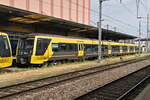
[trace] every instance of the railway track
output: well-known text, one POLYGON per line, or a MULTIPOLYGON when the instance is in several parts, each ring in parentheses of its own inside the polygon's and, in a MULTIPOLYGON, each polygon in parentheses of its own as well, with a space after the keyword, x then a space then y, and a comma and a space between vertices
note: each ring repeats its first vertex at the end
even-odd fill
POLYGON ((105 86, 99 88, 91 92, 89 92, 89 93, 78 98, 75 100, 123 100, 125 97, 126 96, 130 93, 138 86, 143 82, 149 79, 150 79, 150 66, 149 66, 145 68, 128 75, 129 76, 126 76, 120 79, 105 85, 105 86))
POLYGON ((107 70, 108 70, 119 67, 124 66, 129 64, 138 62, 143 60, 150 59, 150 57, 146 57, 142 59, 131 60, 117 63, 106 65, 99 67, 92 68, 88 69, 80 70, 81 71, 72 72, 57 76, 47 78, 43 79, 36 80, 28 82, 18 84, 6 87, 0 88, 0 99, 3 99, 10 98, 19 94, 26 93, 33 90, 39 89, 44 87, 53 85, 57 86, 57 84, 63 82, 68 82, 66 81, 71 80, 78 79, 80 77, 89 76, 87 75, 93 74, 107 70))

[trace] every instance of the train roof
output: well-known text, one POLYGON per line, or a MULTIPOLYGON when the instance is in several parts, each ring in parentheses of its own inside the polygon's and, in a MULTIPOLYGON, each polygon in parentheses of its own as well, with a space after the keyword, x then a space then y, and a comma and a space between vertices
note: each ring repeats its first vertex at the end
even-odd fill
MULTIPOLYGON (((44 37, 42 36, 55 37, 61 38, 72 39, 85 40, 95 41, 97 45, 98 41, 99 40, 95 39, 84 38, 78 37, 64 36, 58 35, 54 35, 42 34, 38 33, 40 34, 31 34, 27 36, 31 36, 27 38, 32 38, 36 36, 40 36, 44 37)), ((123 43, 111 41, 101 41, 105 44, 116 45, 124 45, 128 46, 126 45, 132 46, 136 46, 136 44, 127 43, 123 43)))

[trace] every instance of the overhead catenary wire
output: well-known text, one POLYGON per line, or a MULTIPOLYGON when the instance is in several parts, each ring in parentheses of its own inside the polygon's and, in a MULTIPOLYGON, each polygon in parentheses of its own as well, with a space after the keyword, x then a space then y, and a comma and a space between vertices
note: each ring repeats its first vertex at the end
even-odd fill
POLYGON ((148 12, 150 12, 150 11, 147 6, 143 3, 145 1, 141 0, 141 2, 140 2, 144 9, 148 12))
POLYGON ((124 8, 132 15, 133 15, 135 18, 136 14, 134 14, 134 12, 129 9, 124 3, 121 3, 124 8))

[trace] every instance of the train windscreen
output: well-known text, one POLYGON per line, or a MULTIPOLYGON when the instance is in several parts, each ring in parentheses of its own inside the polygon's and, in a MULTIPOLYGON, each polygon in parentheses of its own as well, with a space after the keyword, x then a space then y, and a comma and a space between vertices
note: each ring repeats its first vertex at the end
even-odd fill
POLYGON ((19 41, 19 45, 18 50, 20 55, 31 55, 33 51, 34 41, 34 39, 30 38, 32 39, 22 39, 19 41))
POLYGON ((10 48, 7 37, 5 36, 0 36, 0 57, 10 57, 10 55, 11 57, 10 48))

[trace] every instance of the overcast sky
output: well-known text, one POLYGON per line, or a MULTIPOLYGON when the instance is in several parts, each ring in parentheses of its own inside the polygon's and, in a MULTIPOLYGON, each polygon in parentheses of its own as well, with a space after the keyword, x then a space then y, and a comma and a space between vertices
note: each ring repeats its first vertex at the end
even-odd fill
MULTIPOLYGON (((133 35, 138 36, 138 22, 139 20, 135 17, 137 17, 136 8, 136 0, 122 0, 122 3, 119 2, 119 0, 110 0, 103 2, 103 19, 104 21, 102 23, 103 28, 107 28, 106 27, 107 24, 111 25, 109 27, 110 30, 114 30, 114 27, 117 27, 117 31, 133 35)), ((145 37, 146 27, 146 17, 148 12, 150 12, 150 0, 139 0, 141 1, 140 5, 139 16, 141 17, 145 17, 142 20, 142 37, 145 37)), ((91 24, 95 26, 98 20, 98 13, 99 7, 98 9, 99 0, 91 0, 92 2, 92 7, 91 24)))

